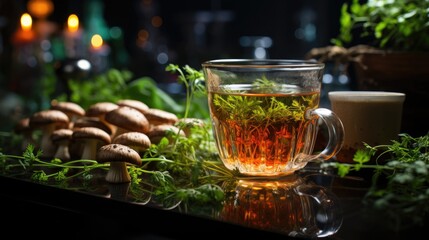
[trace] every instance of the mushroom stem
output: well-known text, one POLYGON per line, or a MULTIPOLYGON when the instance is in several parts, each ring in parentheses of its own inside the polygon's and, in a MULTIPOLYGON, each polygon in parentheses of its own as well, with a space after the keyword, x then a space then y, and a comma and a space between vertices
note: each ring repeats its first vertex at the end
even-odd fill
POLYGON ((99 121, 101 122, 107 126, 111 129, 111 136, 115 136, 116 135, 117 127, 118 126, 116 126, 105 120, 105 119, 104 115, 103 115, 99 117, 99 121))
POLYGON ((63 140, 58 143, 58 147, 56 152, 54 156, 56 158, 58 158, 64 161, 68 161, 70 160, 69 145, 69 141, 67 140, 63 140))
POLYGON ((105 179, 106 179, 107 182, 114 183, 123 183, 130 182, 131 180, 131 178, 127 169, 127 167, 126 162, 111 162, 110 165, 110 167, 105 179))
POLYGON ((110 162, 110 167, 108 172, 105 178, 107 182, 112 183, 122 183, 131 182, 131 177, 128 172, 127 163, 140 166, 142 165, 142 160, 137 152, 131 148, 125 145, 119 144, 109 144, 101 147, 97 152, 97 160, 99 163, 110 162))
POLYGON ((98 141, 94 139, 95 140, 91 139, 84 142, 85 145, 84 146, 83 152, 81 158, 82 159, 90 160, 94 160, 96 159, 97 147, 98 141))
POLYGON ((115 126, 115 130, 116 130, 115 132, 111 134, 111 138, 112 140, 118 136, 124 133, 129 132, 130 132, 130 131, 126 129, 121 127, 115 126))
POLYGON ((42 157, 46 157, 47 158, 52 157, 55 155, 56 149, 55 145, 52 143, 51 136, 52 133, 55 129, 55 125, 51 124, 43 128, 42 129, 42 134, 41 145, 40 147, 42 151, 42 157))

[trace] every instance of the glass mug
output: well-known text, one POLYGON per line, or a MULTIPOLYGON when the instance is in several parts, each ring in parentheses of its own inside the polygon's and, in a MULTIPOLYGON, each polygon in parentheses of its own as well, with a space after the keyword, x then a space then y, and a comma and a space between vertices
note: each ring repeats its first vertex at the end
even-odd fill
POLYGON ((226 182, 221 186, 225 191, 225 202, 219 216, 222 220, 246 226, 280 233, 295 237, 310 238, 326 237, 335 234, 341 227, 343 220, 343 212, 338 197, 328 189, 303 178, 299 177, 295 174, 284 178, 280 178, 276 180, 258 179, 241 179, 234 181, 226 182))
POLYGON ((320 96, 324 64, 311 61, 295 60, 274 60, 227 59, 223 60, 213 60, 202 63, 206 86, 208 93, 208 104, 216 143, 221 159, 226 167, 239 175, 264 177, 288 175, 306 166, 307 162, 319 159, 327 160, 334 156, 341 148, 343 142, 344 130, 341 121, 331 110, 319 107, 320 96), (319 153, 313 152, 318 130, 319 118, 325 123, 328 134, 326 147, 319 153))

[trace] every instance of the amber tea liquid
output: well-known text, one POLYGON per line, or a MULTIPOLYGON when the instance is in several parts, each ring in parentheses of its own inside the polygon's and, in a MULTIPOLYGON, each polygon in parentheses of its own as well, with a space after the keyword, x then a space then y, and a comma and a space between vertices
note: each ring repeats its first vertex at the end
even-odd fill
POLYGON ((297 165, 304 165, 305 163, 295 161, 299 156, 312 153, 315 136, 317 132, 317 118, 306 119, 306 110, 318 108, 320 96, 318 92, 303 92, 295 86, 279 86, 268 91, 264 89, 254 89, 249 85, 230 85, 220 87, 220 91, 209 92, 209 106, 214 126, 214 134, 221 158, 228 169, 243 172, 247 175, 272 176, 289 174, 297 169, 297 165))

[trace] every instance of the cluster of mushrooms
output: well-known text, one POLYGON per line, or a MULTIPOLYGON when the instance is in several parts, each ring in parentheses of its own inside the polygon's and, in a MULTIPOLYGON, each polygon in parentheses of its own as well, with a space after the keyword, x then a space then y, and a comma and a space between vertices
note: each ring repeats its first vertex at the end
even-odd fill
POLYGON ((110 162, 110 167, 105 180, 110 183, 129 183, 131 179, 127 169, 127 164, 142 166, 142 153, 153 144, 158 144, 161 139, 175 134, 185 138, 192 127, 203 126, 204 122, 200 119, 188 118, 179 119, 174 113, 154 108, 150 108, 144 103, 138 100, 128 99, 123 99, 116 102, 98 102, 85 109, 73 102, 60 102, 53 99, 49 109, 39 111, 26 118, 24 118, 16 125, 15 132, 23 136, 23 148, 30 144, 42 149, 42 158, 60 158, 64 163, 72 159, 82 159, 95 160, 100 163, 110 162), (40 139, 35 140, 32 133, 37 130, 41 131, 40 139))

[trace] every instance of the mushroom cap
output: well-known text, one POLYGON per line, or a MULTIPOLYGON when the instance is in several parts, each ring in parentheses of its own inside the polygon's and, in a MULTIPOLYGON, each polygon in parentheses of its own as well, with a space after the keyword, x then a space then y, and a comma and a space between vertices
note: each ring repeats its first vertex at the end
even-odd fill
POLYGON ((94 127, 84 127, 73 130, 72 139, 76 140, 81 139, 94 139, 99 140, 106 144, 109 144, 111 141, 110 135, 104 131, 98 128, 94 127))
POLYGON ((84 127, 95 127, 100 129, 104 131, 110 135, 111 133, 112 135, 112 130, 110 126, 109 126, 105 123, 99 120, 98 118, 85 117, 77 120, 76 121, 74 124, 74 129, 76 129, 84 127))
POLYGON ((71 115, 84 116, 85 114, 85 110, 79 105, 73 102, 59 102, 56 100, 52 100, 50 109, 62 111, 68 115, 70 114, 71 115))
POLYGON ((159 125, 153 126, 149 132, 147 134, 151 142, 156 144, 164 137, 168 137, 169 135, 169 133, 174 133, 184 137, 186 136, 184 131, 179 129, 178 127, 171 125, 165 124, 163 125, 159 125))
POLYGON ((151 109, 146 110, 144 114, 150 124, 154 125, 158 125, 165 124, 173 125, 179 120, 177 116, 173 113, 164 110, 153 108, 149 108, 151 109))
POLYGON ((70 140, 72 138, 73 130, 69 129, 58 129, 51 133, 51 139, 54 143, 55 142, 63 140, 70 140))
POLYGON ((47 109, 49 110, 42 110, 33 114, 30 118, 29 123, 30 127, 33 128, 38 128, 46 125, 53 124, 57 125, 58 128, 67 128, 67 127, 69 123, 69 118, 64 112, 57 110, 47 109))
POLYGON ((125 145, 114 143, 116 144, 111 144, 105 145, 99 148, 97 152, 97 156, 96 158, 97 162, 101 163, 108 162, 124 162, 136 165, 141 166, 142 162, 141 158, 137 151, 136 151, 129 147, 125 145))
POLYGON ((138 148, 139 149, 144 150, 150 147, 151 146, 151 142, 149 138, 146 134, 139 132, 127 132, 119 135, 113 139, 113 143, 116 143, 128 146, 134 149, 138 148))
POLYGON ((149 131, 150 126, 148 121, 142 113, 135 109, 130 107, 124 106, 119 106, 119 107, 105 114, 105 120, 109 123, 118 127, 131 131, 141 132, 145 133, 149 131))
POLYGON ((85 115, 89 117, 99 117, 119 107, 117 104, 110 102, 98 102, 96 103, 91 105, 87 108, 86 113, 85 115))
POLYGON ((146 104, 141 101, 132 99, 124 99, 117 101, 117 103, 120 106, 126 106, 134 108, 139 111, 143 113, 149 109, 149 108, 146 104))

